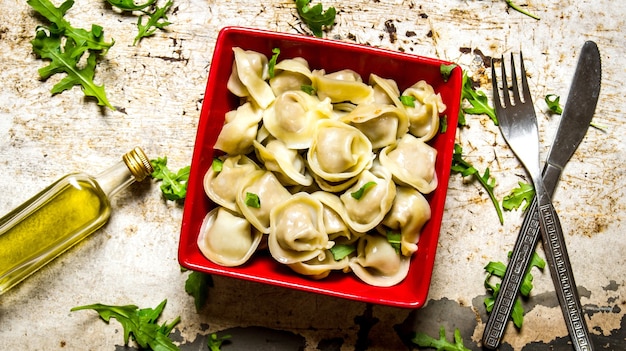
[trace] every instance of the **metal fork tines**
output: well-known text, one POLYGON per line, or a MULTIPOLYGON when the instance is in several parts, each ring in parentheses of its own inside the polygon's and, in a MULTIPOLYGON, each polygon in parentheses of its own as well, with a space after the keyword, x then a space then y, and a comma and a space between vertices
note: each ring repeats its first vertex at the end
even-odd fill
MULTIPOLYGON (((503 59, 501 65, 502 87, 502 98, 501 100, 495 68, 492 62, 493 101, 501 132, 507 143, 530 175, 536 192, 538 218, 548 265, 565 321, 575 350, 592 350, 593 346, 584 317, 565 243, 560 221, 551 202, 550 195, 545 189, 540 168, 539 153, 539 142, 537 120, 527 80, 522 54, 520 53, 521 92, 519 88, 513 54, 511 54, 511 95, 509 93, 505 63, 503 59)), ((511 313, 518 291, 499 291, 485 330, 487 331, 483 337, 484 346, 494 349, 498 346, 511 313)), ((508 279, 520 279, 526 271, 512 272, 509 264, 502 283, 508 279)))

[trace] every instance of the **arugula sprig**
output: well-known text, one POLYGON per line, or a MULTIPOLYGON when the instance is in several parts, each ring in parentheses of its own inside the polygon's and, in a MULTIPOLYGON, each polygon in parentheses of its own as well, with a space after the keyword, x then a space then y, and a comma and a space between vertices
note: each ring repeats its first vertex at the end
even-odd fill
POLYGON ((490 172, 489 168, 486 168, 482 176, 474 166, 463 158, 463 150, 460 144, 455 144, 452 164, 451 168, 452 172, 461 174, 463 177, 472 176, 480 183, 487 192, 495 208, 501 225, 504 221, 499 202, 495 197, 494 188, 496 182, 494 178, 490 176, 490 172))
POLYGON ((309 6, 311 0, 295 0, 297 11, 304 24, 306 24, 316 37, 322 37, 324 28, 330 28, 334 23, 336 13, 336 9, 333 7, 329 7, 325 12, 321 3, 319 3, 313 6, 309 6))
POLYGON ((134 0, 106 0, 110 5, 115 7, 123 11, 140 11, 156 3, 156 0, 148 0, 144 3, 136 4, 134 0))
POLYGON ((180 321, 180 316, 169 323, 156 324, 168 300, 163 300, 155 309, 149 308, 140 309, 135 305, 113 306, 98 303, 94 304, 75 307, 70 310, 74 311, 91 309, 97 312, 102 319, 107 323, 114 317, 123 327, 124 331, 124 344, 127 346, 131 337, 141 348, 162 351, 177 351, 180 349, 169 339, 169 335, 173 329, 180 321))
POLYGON ((463 72, 461 99, 461 103, 467 101, 471 107, 462 107, 459 112, 459 125, 465 125, 465 114, 485 114, 489 116, 495 125, 498 125, 498 120, 494 108, 489 105, 488 99, 484 92, 479 90, 475 89, 473 81, 468 75, 466 71, 463 72))
POLYGON ((191 271, 188 276, 185 283, 185 290, 188 294, 194 298, 194 303, 197 313, 203 308, 206 303, 208 299, 208 292, 209 288, 213 287, 213 280, 211 275, 196 271, 191 271))
POLYGON ((171 24, 168 20, 167 13, 173 5, 173 1, 168 0, 166 4, 162 7, 156 6, 153 12, 146 13, 148 19, 144 25, 143 22, 143 16, 139 16, 137 24, 138 29, 138 33, 133 42, 133 46, 137 44, 143 38, 148 37, 152 35, 159 29, 163 30, 167 26, 171 24))
POLYGON ((225 335, 219 336, 215 333, 212 333, 207 339, 207 347, 208 345, 210 351, 221 351, 221 347, 224 342, 231 338, 231 335, 225 335))
POLYGON ((167 156, 155 159, 150 161, 154 170, 151 175, 154 179, 163 181, 160 188, 166 199, 173 201, 183 200, 186 196, 188 181, 190 170, 190 166, 186 166, 180 169, 175 173, 170 170, 167 166, 167 156))
POLYGON ((67 0, 57 8, 48 0, 28 0, 27 3, 36 11, 48 20, 51 24, 38 26, 35 37, 31 42, 34 53, 42 59, 51 60, 48 65, 38 70, 39 75, 44 80, 59 72, 68 74, 51 88, 51 94, 58 94, 75 86, 79 85, 86 96, 95 98, 99 106, 105 106, 115 111, 106 96, 104 85, 97 85, 94 81, 95 69, 98 58, 105 54, 108 49, 113 45, 115 41, 105 42, 103 27, 94 24, 90 31, 73 27, 64 17, 66 13, 74 4, 74 0, 67 0), (84 66, 78 65, 84 55, 88 55, 84 66))
POLYGON ((503 209, 511 211, 512 210, 521 208, 522 211, 526 211, 530 205, 535 195, 535 191, 532 184, 522 182, 518 182, 518 187, 513 189, 510 194, 504 197, 502 201, 502 205, 503 209))
MULTIPOLYGON (((504 276, 507 268, 505 264, 501 262, 492 262, 494 261, 488 263, 485 267, 487 274, 484 283, 485 287, 493 296, 485 297, 484 303, 488 314, 492 311, 495 299, 500 290, 500 283, 492 284, 490 279, 494 276, 502 279, 504 276)), ((529 296, 533 286, 532 282, 533 278, 531 271, 534 266, 542 270, 545 268, 545 261, 534 252, 531 262, 524 276, 523 281, 520 287, 520 294, 525 297, 529 296)), ((515 302, 511 316, 511 318, 518 329, 522 329, 524 312, 521 302, 521 299, 518 297, 515 302)), ((511 254, 509 251, 509 258, 511 254)))
POLYGON ((553 94, 549 94, 545 96, 544 100, 547 105, 550 112, 556 114, 562 114, 562 108, 560 105, 560 96, 553 94))
POLYGON ((525 15, 537 20, 541 20, 540 19, 538 16, 531 13, 523 9, 521 6, 514 3, 513 0, 505 0, 508 6, 517 11, 525 15))
POLYGON ((436 339, 424 333, 416 333, 411 340, 412 342, 420 347, 424 347, 433 348, 439 351, 472 351, 465 347, 459 329, 455 329, 454 334, 454 342, 449 342, 446 337, 445 327, 441 326, 439 333, 439 339, 436 339))

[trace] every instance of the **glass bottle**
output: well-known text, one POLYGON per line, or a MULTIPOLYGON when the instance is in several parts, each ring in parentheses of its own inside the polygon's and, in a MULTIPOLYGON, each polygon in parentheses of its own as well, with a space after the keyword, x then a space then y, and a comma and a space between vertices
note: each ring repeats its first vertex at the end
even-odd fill
POLYGON ((94 177, 84 173, 71 173, 64 176, 0 219, 0 295, 24 279, 106 223, 111 214, 110 198, 136 181, 141 181, 153 172, 150 162, 141 148, 137 147, 122 156, 119 162, 98 175, 94 177))

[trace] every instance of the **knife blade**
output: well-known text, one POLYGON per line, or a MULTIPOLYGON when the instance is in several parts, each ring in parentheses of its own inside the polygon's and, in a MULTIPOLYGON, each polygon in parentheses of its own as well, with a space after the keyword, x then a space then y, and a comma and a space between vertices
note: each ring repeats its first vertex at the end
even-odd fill
MULTIPOLYGON (((587 41, 582 47, 570 90, 555 137, 543 170, 543 179, 545 188, 549 196, 552 197, 563 169, 580 144, 586 133, 595 111, 600 91, 601 77, 601 60, 597 45, 592 41, 587 41)), ((525 217, 515 244, 497 296, 483 334, 483 345, 490 349, 496 349, 500 343, 513 308, 520 287, 538 241, 540 232, 537 199, 534 197, 525 217)), ((566 272, 561 268, 570 265, 563 239, 551 242, 547 235, 543 235, 544 248, 557 294, 573 344, 577 350, 589 350, 593 348, 582 311, 578 294, 571 271, 566 272)))

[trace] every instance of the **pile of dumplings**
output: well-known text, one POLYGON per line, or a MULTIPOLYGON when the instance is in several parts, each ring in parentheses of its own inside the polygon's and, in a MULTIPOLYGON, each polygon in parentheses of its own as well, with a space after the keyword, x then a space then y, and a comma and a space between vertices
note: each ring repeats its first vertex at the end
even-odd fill
POLYGON ((229 267, 243 265, 258 251, 267 250, 276 261, 289 267, 295 272, 316 279, 323 279, 333 271, 352 273, 365 283, 375 286, 394 286, 408 275, 411 255, 416 251, 421 228, 431 217, 430 205, 424 196, 438 187, 435 166, 437 151, 426 143, 439 132, 440 114, 446 109, 440 97, 426 81, 419 81, 401 93, 395 81, 371 74, 367 84, 357 72, 347 69, 329 73, 322 70, 312 70, 306 60, 300 57, 279 60, 271 67, 266 56, 261 53, 235 47, 232 71, 226 87, 242 101, 239 107, 225 114, 225 122, 214 147, 222 152, 203 178, 206 195, 217 205, 205 217, 197 242, 202 254, 216 264, 229 267), (351 248, 350 255, 336 259, 329 249, 340 246, 351 248), (400 234, 400 242, 395 245, 388 240, 388 232, 400 234), (253 207, 247 202, 251 194, 259 200, 253 207), (407 106, 400 100, 401 96, 412 101, 414 106, 407 106))

